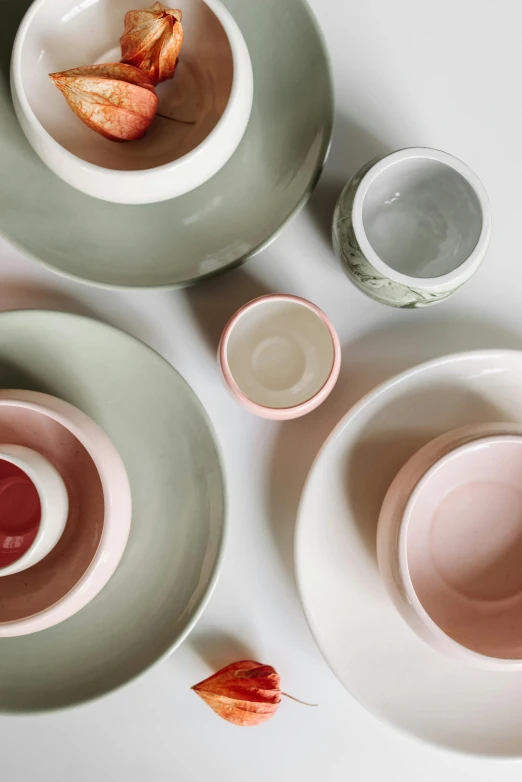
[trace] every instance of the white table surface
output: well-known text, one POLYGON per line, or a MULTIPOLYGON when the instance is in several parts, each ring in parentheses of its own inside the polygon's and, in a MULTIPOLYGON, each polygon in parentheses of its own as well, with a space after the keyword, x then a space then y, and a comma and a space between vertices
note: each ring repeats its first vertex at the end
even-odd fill
POLYGON ((520 764, 460 757, 422 745, 379 723, 350 697, 327 667, 305 624, 294 582, 292 551, 297 502, 308 470, 321 442, 348 407, 380 380, 421 361, 456 350, 493 347, 522 347, 522 265, 520 254, 522 155, 521 47, 522 8, 517 0, 357 0, 314 0, 313 4, 331 51, 337 98, 337 120, 331 156, 312 201, 269 248, 238 270, 188 291, 119 293, 91 288, 51 275, 5 243, 0 244, 0 308, 53 308, 85 313, 117 325, 142 339, 166 357, 189 381, 205 405, 215 425, 224 451, 230 496, 229 537, 221 578, 206 612, 190 637, 169 659, 126 688, 98 702, 64 713, 26 718, 0 717, 0 777, 7 782, 82 782, 122 780, 126 782, 264 782, 268 779, 308 782, 314 780, 366 782, 376 780, 482 782, 521 780, 520 764), (493 203, 494 236, 487 260, 475 278, 452 299, 426 311, 395 311, 367 299, 349 283, 332 253, 328 236, 334 200, 351 171, 379 153, 417 144, 437 147, 461 157, 480 175, 493 203), (323 406, 306 418, 283 424, 261 421, 242 411, 226 393, 217 370, 214 350, 226 318, 241 304, 263 291, 291 292, 311 299, 330 315, 341 336, 344 363, 338 387, 323 406), (220 720, 188 688, 224 664, 249 656, 277 667, 287 691, 321 705, 311 710, 286 700, 273 720, 255 729, 240 730, 220 720))

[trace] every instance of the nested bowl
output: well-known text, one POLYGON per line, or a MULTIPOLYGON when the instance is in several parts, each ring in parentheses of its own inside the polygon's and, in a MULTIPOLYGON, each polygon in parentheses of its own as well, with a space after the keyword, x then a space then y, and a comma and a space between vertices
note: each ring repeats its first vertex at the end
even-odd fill
POLYGON ((237 147, 247 127, 253 100, 253 79, 249 53, 242 35, 232 16, 219 0, 186 0, 182 3, 184 40, 174 78, 157 85, 158 113, 142 140, 121 143, 111 141, 89 128, 70 109, 63 96, 49 78, 48 74, 102 62, 118 62, 121 58, 119 40, 124 30, 124 18, 127 11, 152 5, 148 0, 99 0, 94 3, 78 3, 73 0, 35 0, 23 18, 14 43, 11 64, 11 89, 16 114, 27 139, 44 163, 63 180, 84 193, 104 200, 127 204, 141 204, 166 200, 191 191, 213 176, 226 163, 237 147))
POLYGON ((522 548, 522 426, 490 423, 465 427, 442 435, 419 450, 401 469, 387 492, 379 518, 377 537, 378 563, 385 585, 398 611, 418 636, 435 649, 464 663, 494 670, 522 670, 522 572, 519 565, 522 548))
POLYGON ((105 432, 89 417, 69 403, 43 393, 21 390, 0 390, 0 438, 41 452, 62 476, 69 498, 69 512, 64 531, 58 543, 48 555, 30 569, 0 579, 0 638, 25 635, 49 628, 72 616, 89 603, 103 588, 116 570, 126 546, 131 524, 131 494, 127 475, 119 454, 105 432))

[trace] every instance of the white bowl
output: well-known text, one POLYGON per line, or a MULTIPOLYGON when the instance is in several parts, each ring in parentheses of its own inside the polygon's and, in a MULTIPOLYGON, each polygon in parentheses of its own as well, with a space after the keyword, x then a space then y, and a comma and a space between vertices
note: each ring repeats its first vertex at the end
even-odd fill
POLYGON ((487 194, 477 175, 462 161, 442 151, 428 148, 410 148, 398 151, 367 164, 350 179, 339 197, 333 220, 333 240, 335 249, 348 275, 357 287, 372 298, 390 306, 413 308, 429 306, 448 298, 470 279, 485 258, 491 235, 491 210, 487 194))
POLYGON ((101 590, 112 576, 121 559, 127 543, 131 521, 131 492, 125 468, 119 454, 106 434, 95 422, 82 412, 65 401, 43 393, 21 390, 0 390, 0 407, 15 408, 36 412, 43 417, 49 417, 71 432, 87 451, 98 473, 103 493, 103 527, 99 543, 92 560, 72 589, 58 601, 38 613, 19 620, 0 623, 0 638, 24 635, 49 628, 72 616, 89 603, 101 590))
POLYGON ((158 84, 159 112, 187 122, 179 123, 156 117, 143 139, 124 143, 111 142, 86 126, 70 109, 63 96, 48 77, 49 73, 101 62, 118 61, 121 57, 119 39, 123 32, 125 12, 152 4, 146 0, 100 0, 78 4, 76 0, 35 0, 24 17, 14 43, 11 64, 11 89, 15 111, 27 139, 44 163, 65 182, 87 194, 104 200, 128 204, 156 202, 179 196, 197 187, 219 171, 235 151, 246 129, 252 107, 253 77, 249 53, 239 28, 226 8, 217 0, 184 0, 182 11, 185 38, 174 78, 158 84))
MULTIPOLYGON (((23 471, 36 490, 40 505, 40 518, 36 535, 31 545, 21 556, 10 564, 0 568, 0 576, 7 576, 21 571, 31 567, 42 560, 55 546, 63 533, 68 516, 69 504, 67 491, 63 480, 59 473, 47 459, 35 450, 23 446, 12 444, 1 444, 0 449, 0 460, 11 463, 23 471)), ((27 493, 27 482, 23 490, 27 493)))
MULTIPOLYGON (((419 450, 401 469, 392 483, 383 502, 377 530, 377 551, 379 567, 385 585, 397 610, 415 633, 433 648, 461 662, 492 670, 522 670, 522 625, 517 624, 522 594, 516 561, 504 562, 503 558, 512 549, 511 560, 516 556, 519 527, 518 506, 514 508, 510 498, 516 481, 509 474, 504 456, 499 450, 513 444, 522 445, 522 427, 515 424, 491 423, 464 427, 440 436, 419 450), (456 494, 461 488, 481 495, 489 474, 494 482, 497 516, 490 525, 478 513, 471 518, 469 511, 478 509, 463 506, 456 494), (469 461, 478 453, 480 457, 477 466, 469 467, 469 461), (439 512, 448 499, 452 502, 451 509, 439 512)), ((520 458, 512 461, 512 473, 520 468, 520 458)))

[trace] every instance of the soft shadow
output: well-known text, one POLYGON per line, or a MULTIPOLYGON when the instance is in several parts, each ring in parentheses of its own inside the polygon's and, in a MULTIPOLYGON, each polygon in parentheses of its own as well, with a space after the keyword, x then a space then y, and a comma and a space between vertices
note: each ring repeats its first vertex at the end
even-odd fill
POLYGON ((33 374, 24 367, 20 366, 15 363, 4 359, 0 359, 0 388, 5 389, 21 389, 35 391, 55 395, 55 390, 49 383, 44 381, 33 374))
POLYGON ((400 320, 394 319, 380 327, 369 331, 347 346, 343 354, 344 367, 352 367, 354 371, 354 382, 358 383, 362 367, 365 373, 370 372, 374 377, 382 379, 423 362, 450 354, 472 350, 503 349, 513 349, 518 350, 522 348, 522 323, 520 332, 512 331, 497 321, 473 313, 463 316, 447 315, 443 304, 432 309, 403 311, 399 313, 400 320))
POLYGON ((70 373, 69 368, 56 353, 48 350, 44 344, 38 344, 40 370, 38 374, 26 366, 27 357, 22 353, 19 358, 0 358, 0 388, 7 389, 20 389, 43 392, 62 399, 83 409, 83 403, 87 390, 81 385, 76 377, 70 373))
MULTIPOLYGON (((371 426, 361 432, 351 451, 346 453, 343 468, 347 501, 352 509, 359 534, 369 556, 376 566, 376 535, 379 512, 388 488, 402 466, 423 446, 453 426, 434 426, 430 418, 428 404, 435 399, 458 399, 458 417, 462 426, 479 422, 494 422, 506 420, 506 413, 487 400, 471 392, 464 392, 461 386, 450 384, 442 384, 429 389, 429 401, 426 390, 402 396, 387 407, 385 412, 372 419, 371 426), (397 428, 384 438, 373 435, 372 430, 379 428, 379 418, 389 430, 390 422, 397 421, 397 428), (426 420, 422 429, 408 430, 405 424, 412 414, 413 410, 417 421, 426 412, 426 420)), ((451 415, 456 415, 453 408, 451 415)))
POLYGON ((33 283, 26 280, 9 278, 0 287, 0 311, 21 310, 47 310, 71 313, 91 318, 116 327, 136 337, 158 351, 162 346, 158 342, 160 336, 154 328, 130 302, 130 295, 123 299, 109 290, 83 288, 83 295, 93 300, 85 302, 65 291, 41 281, 33 283))
POLYGON ((375 158, 383 156, 395 150, 400 144, 392 139, 376 136, 343 114, 336 115, 331 149, 327 163, 317 186, 308 204, 307 208, 325 243, 331 248, 332 217, 337 200, 347 180, 366 163, 375 158))
POLYGON ((189 288, 183 291, 196 322, 207 343, 210 352, 215 355, 217 351, 221 334, 228 321, 241 306, 253 299, 273 292, 244 269, 240 268, 231 271, 225 276, 221 276, 189 288))
POLYGON ((226 633, 218 629, 201 632, 194 631, 186 642, 206 664, 212 671, 218 671, 223 667, 237 661, 248 659, 253 660, 258 659, 255 651, 233 636, 226 633))
POLYGON ((3 0, 0 4, 1 19, 0 28, 0 74, 5 81, 9 82, 10 60, 12 47, 17 30, 24 15, 28 8, 32 4, 32 0, 3 0))
MULTIPOLYGON (((328 399, 317 409, 307 416, 281 425, 275 444, 268 480, 268 517, 273 538, 282 563, 292 583, 294 579, 293 552, 295 525, 299 501, 308 473, 319 450, 337 422, 363 396, 377 385, 396 374, 420 363, 454 352, 483 349, 522 349, 522 334, 514 334, 497 323, 477 317, 462 318, 445 316, 442 309, 438 314, 433 310, 427 318, 416 318, 415 329, 410 322, 412 312, 406 313, 404 322, 394 322, 365 334, 358 339, 343 346, 343 364, 338 382, 328 399)), ((380 478, 379 488, 360 522, 369 552, 374 552, 373 532, 368 527, 368 512, 375 520, 375 512, 382 500, 384 488, 411 453, 436 433, 430 433, 427 423, 426 439, 416 433, 398 431, 396 443, 381 444, 382 452, 374 457, 382 457, 396 446, 396 458, 386 474, 380 478)), ((365 493, 371 493, 368 475, 357 500, 361 508, 365 493)), ((365 444, 361 456, 364 465, 370 465, 372 457, 365 444)), ((491 409, 486 411, 490 421, 496 417, 491 409)), ((465 407, 462 409, 463 425, 467 423, 465 407)))
MULTIPOLYGON (((60 354, 50 349, 35 330, 33 340, 38 343, 39 364, 40 370, 37 374, 33 372, 23 351, 18 355, 0 359, 0 388, 24 389, 38 391, 60 397, 80 407, 87 391, 71 373, 68 366, 64 363, 60 354)), ((69 294, 41 283, 29 283, 24 280, 15 280, 9 279, 0 288, 0 312, 26 310, 45 310, 71 313, 100 320, 97 313, 69 294)))
POLYGON ((41 309, 74 313, 90 317, 96 317, 95 313, 84 304, 68 294, 40 283, 34 284, 21 280, 13 280, 7 279, 0 288, 0 311, 6 311, 24 309, 41 309))
MULTIPOLYGON (((52 367, 52 373, 49 373, 46 379, 33 373, 25 363, 26 359, 23 353, 15 359, 0 359, 0 388, 24 389, 38 391, 60 397, 69 401, 65 388, 71 388, 73 394, 83 395, 83 389, 79 387, 58 355, 48 350, 45 344, 40 344, 39 351, 42 365, 52 367), (56 379, 56 384, 51 380, 51 376, 56 379), (47 361, 43 360, 48 351, 47 361)), ((16 310, 44 310, 69 312, 89 317, 96 317, 96 314, 72 296, 41 283, 34 284, 21 280, 7 280, 0 288, 0 312, 6 312, 16 310)), ((33 337, 38 340, 38 333, 33 337)))
POLYGON ((393 479, 407 460, 431 438, 420 434, 416 436, 409 433, 404 434, 399 431, 388 439, 363 441, 355 445, 352 452, 347 454, 344 469, 346 496, 353 510, 354 517, 361 540, 371 560, 376 564, 376 536, 379 513, 386 493, 393 479))

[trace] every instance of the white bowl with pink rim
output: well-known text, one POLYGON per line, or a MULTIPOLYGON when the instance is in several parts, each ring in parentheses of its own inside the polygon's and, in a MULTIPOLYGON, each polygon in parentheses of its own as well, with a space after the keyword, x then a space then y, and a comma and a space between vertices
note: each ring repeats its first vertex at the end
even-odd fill
POLYGON ((251 413, 271 420, 288 420, 307 414, 320 405, 333 389, 340 371, 341 350, 338 336, 329 318, 314 304, 297 296, 282 294, 269 294, 249 302, 237 311, 224 329, 219 346, 219 360, 225 381, 239 403, 251 413))
POLYGON ((218 0, 185 0, 182 4, 184 40, 174 78, 157 85, 158 113, 179 120, 175 123, 157 115, 142 140, 123 143, 110 141, 89 128, 72 111, 59 91, 50 81, 48 74, 104 62, 118 62, 121 58, 119 40, 124 31, 125 13, 148 4, 131 0, 101 0, 79 3, 75 0, 35 0, 24 17, 17 33, 11 59, 11 89, 15 111, 24 134, 38 156, 56 175, 73 187, 93 197, 124 204, 152 203, 176 197, 194 189, 209 179, 223 167, 235 151, 248 125, 253 99, 253 73, 248 49, 239 27, 226 7, 218 0))
POLYGON ((414 631, 433 648, 464 663, 492 670, 522 670, 522 470, 522 427, 512 424, 483 424, 450 432, 429 443, 407 462, 392 483, 383 504, 378 524, 377 547, 379 567, 386 587, 398 611, 414 631))
POLYGON ((36 614, 20 620, 0 623, 0 637, 20 636, 49 628, 72 616, 89 603, 101 590, 110 579, 119 563, 126 547, 130 529, 132 504, 130 487, 126 471, 120 456, 107 435, 95 422, 82 412, 65 401, 43 393, 23 390, 0 390, 0 407, 14 407, 36 412, 57 422, 74 435, 90 455, 98 473, 103 491, 104 510, 103 527, 98 547, 90 564, 73 588, 59 601, 36 614))

